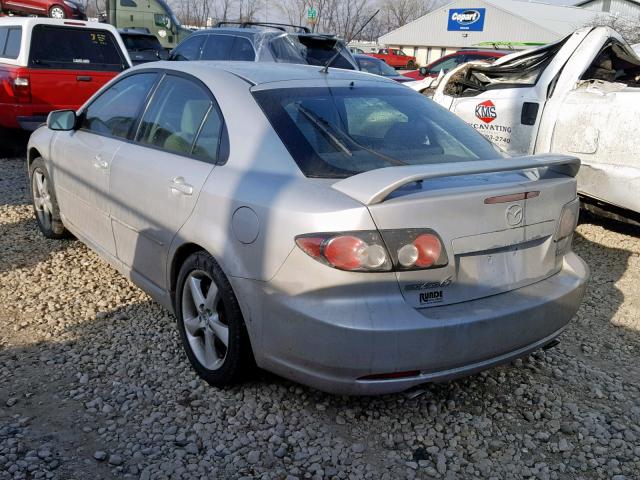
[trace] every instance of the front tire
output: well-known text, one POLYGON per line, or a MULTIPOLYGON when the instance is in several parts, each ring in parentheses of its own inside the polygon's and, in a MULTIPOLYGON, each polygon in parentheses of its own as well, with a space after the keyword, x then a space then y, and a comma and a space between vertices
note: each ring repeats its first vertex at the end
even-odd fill
POLYGON ((59 207, 51 179, 42 158, 38 157, 31 162, 30 171, 30 185, 33 207, 39 229, 45 237, 52 239, 60 239, 69 237, 69 233, 64 226, 61 219, 59 207))
POLYGON ((51 18, 60 19, 64 19, 66 18, 66 14, 64 10, 61 6, 57 5, 55 5, 50 8, 49 13, 49 17, 51 18))
POLYGON ((238 302, 227 278, 211 255, 205 252, 197 252, 188 257, 180 269, 175 296, 175 307, 180 338, 188 358, 198 375, 214 387, 222 387, 238 382, 250 371, 253 365, 251 346, 238 302))
POLYGON ((406 69, 410 70, 414 70, 416 66, 414 62, 413 61, 409 61, 406 66, 406 69))

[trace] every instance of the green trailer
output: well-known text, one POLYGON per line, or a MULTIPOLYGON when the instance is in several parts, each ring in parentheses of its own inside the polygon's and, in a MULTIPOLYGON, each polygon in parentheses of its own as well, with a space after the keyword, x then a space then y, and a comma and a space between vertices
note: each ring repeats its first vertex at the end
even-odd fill
POLYGON ((106 22, 111 24, 118 28, 131 28, 146 29, 158 38, 163 47, 170 49, 174 48, 178 43, 193 32, 189 29, 182 27, 174 13, 164 0, 106 0, 106 22))

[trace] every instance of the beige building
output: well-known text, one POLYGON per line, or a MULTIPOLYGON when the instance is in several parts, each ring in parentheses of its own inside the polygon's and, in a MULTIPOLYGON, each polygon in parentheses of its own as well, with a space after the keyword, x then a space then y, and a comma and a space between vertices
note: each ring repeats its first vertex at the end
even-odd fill
POLYGON ((426 65, 445 55, 466 47, 471 47, 484 42, 549 43, 560 39, 580 27, 593 21, 596 16, 602 14, 592 10, 575 7, 560 6, 530 1, 508 0, 456 0, 437 9, 379 38, 379 43, 391 47, 400 47, 406 54, 416 56, 418 65, 426 65))

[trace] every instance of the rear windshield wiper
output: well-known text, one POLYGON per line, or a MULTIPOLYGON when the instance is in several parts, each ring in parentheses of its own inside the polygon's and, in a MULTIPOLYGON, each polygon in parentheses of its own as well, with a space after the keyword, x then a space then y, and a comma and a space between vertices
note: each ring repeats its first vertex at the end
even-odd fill
POLYGON ((408 163, 373 150, 362 145, 353 139, 347 134, 336 128, 328 121, 302 105, 297 105, 297 109, 308 119, 340 149, 344 153, 351 157, 353 152, 341 138, 350 144, 381 158, 391 164, 399 166, 404 165, 408 165, 408 163))
POLYGON ((353 155, 353 152, 340 140, 336 134, 336 129, 327 121, 305 107, 298 105, 296 108, 316 127, 338 148, 345 154, 350 157, 353 155))

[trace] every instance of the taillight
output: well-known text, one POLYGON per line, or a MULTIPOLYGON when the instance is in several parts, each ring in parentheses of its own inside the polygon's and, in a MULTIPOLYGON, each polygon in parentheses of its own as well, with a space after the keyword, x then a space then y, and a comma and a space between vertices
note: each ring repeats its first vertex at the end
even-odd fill
POLYGON ((31 98, 30 79, 28 73, 19 71, 16 76, 13 80, 13 90, 15 99, 19 103, 31 103, 31 98))
POLYGON ((296 238, 296 244, 311 257, 327 265, 341 270, 354 271, 391 271, 391 262, 378 232, 355 232, 330 234, 330 233, 321 234, 303 235, 296 238))
POLYGON ((442 240, 436 232, 430 229, 407 229, 405 230, 382 230, 381 234, 390 253, 392 262, 398 271, 409 270, 416 270, 438 268, 448 265, 448 258, 442 240))
POLYGON ((433 230, 423 229, 363 231, 352 232, 308 234, 296 237, 296 244, 311 257, 329 266, 345 271, 398 271, 437 268, 447 265, 448 259, 440 237, 433 230))
POLYGON ((577 225, 579 214, 579 200, 575 198, 575 200, 565 205, 562 210, 555 237, 556 241, 562 240, 572 235, 577 225))

